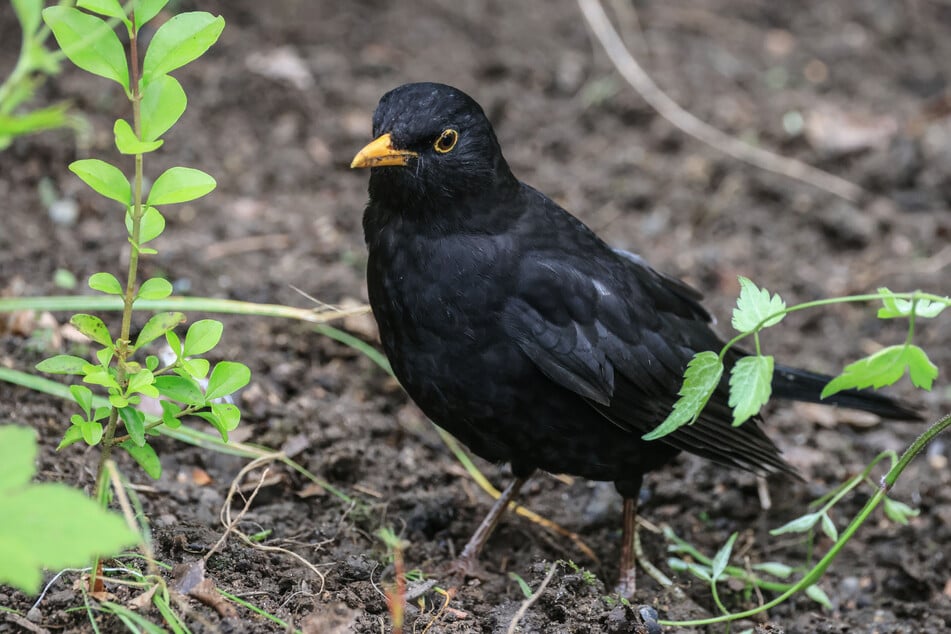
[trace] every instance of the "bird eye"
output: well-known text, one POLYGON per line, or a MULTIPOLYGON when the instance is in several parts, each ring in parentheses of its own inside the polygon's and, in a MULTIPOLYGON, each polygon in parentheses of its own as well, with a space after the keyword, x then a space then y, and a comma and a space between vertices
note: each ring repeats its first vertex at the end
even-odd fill
POLYGON ((458 132, 454 129, 445 129, 434 144, 434 149, 439 153, 445 154, 451 151, 457 143, 458 137, 458 132))

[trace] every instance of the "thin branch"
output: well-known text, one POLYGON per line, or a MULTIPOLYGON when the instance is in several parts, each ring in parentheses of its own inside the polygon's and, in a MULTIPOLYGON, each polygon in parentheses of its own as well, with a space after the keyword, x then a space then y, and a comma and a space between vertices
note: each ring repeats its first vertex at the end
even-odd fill
POLYGON ((514 616, 507 630, 507 634, 515 634, 519 622, 525 615, 530 608, 537 600, 541 596, 545 589, 552 579, 560 563, 556 561, 552 564, 550 569, 538 589, 529 597, 523 602, 514 616))
POLYGON ((577 0, 581 12, 617 70, 642 98, 666 120, 683 132, 738 160, 810 185, 833 194, 851 202, 857 202, 865 196, 865 190, 856 184, 792 158, 785 157, 743 142, 702 121, 684 109, 658 87, 628 50, 607 16, 599 0, 577 0))

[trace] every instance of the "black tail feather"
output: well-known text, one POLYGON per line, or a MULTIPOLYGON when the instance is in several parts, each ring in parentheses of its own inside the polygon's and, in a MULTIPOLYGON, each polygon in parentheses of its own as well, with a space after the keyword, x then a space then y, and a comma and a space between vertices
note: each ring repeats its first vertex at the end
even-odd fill
POLYGON ((833 405, 870 412, 886 418, 902 420, 922 420, 921 414, 895 398, 869 390, 846 390, 824 399, 820 398, 821 391, 832 377, 788 366, 776 365, 772 383, 773 396, 784 399, 833 405))

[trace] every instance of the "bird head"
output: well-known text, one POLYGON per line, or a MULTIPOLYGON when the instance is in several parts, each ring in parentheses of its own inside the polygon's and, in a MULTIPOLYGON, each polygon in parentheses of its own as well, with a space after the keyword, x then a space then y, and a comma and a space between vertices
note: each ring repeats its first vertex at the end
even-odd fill
POLYGON ((371 168, 369 191, 371 199, 402 208, 426 207, 450 201, 459 202, 471 195, 478 195, 514 181, 502 154, 492 127, 479 104, 457 88, 435 83, 412 83, 395 88, 382 97, 373 117, 373 140, 354 157, 351 168, 371 168))

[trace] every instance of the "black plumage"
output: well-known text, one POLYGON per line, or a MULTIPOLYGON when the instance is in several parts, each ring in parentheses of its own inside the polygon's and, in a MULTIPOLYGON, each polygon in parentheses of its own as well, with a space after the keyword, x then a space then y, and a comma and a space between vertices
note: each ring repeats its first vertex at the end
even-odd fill
MULTIPOLYGON (((364 226, 369 255, 367 277, 370 302, 379 326, 383 347, 403 388, 434 422, 451 432, 478 455, 490 461, 510 463, 517 478, 526 478, 536 469, 614 482, 625 499, 636 498, 643 474, 666 464, 682 449, 728 466, 762 473, 791 470, 755 420, 733 428, 725 377, 698 422, 653 443, 640 439, 667 416, 675 402, 686 365, 697 351, 722 348, 696 290, 649 267, 640 257, 612 249, 579 220, 511 173, 490 123, 477 103, 458 89, 433 83, 403 85, 383 96, 373 118, 374 141, 355 157, 353 167, 372 167, 364 226)), ((778 365, 772 391, 776 397, 816 401, 827 377, 778 365)), ((887 397, 850 391, 826 400, 902 419, 915 414, 887 397)))

